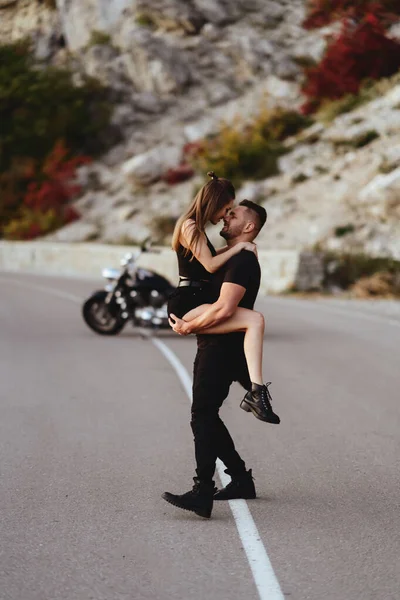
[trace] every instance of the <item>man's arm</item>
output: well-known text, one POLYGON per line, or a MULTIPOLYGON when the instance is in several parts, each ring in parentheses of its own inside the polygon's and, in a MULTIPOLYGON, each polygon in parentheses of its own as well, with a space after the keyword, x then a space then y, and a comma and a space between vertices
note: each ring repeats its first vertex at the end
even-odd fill
POLYGON ((203 314, 189 322, 184 321, 175 317, 177 323, 171 325, 176 332, 185 335, 192 333, 201 333, 201 331, 225 321, 233 315, 245 293, 246 289, 242 286, 231 282, 224 282, 221 287, 220 295, 217 301, 210 306, 203 314))

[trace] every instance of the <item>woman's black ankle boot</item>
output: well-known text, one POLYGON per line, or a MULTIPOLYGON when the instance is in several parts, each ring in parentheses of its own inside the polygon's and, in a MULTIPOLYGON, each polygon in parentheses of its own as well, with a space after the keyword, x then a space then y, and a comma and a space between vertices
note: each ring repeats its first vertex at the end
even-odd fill
POLYGON ((280 420, 279 416, 273 412, 271 403, 272 399, 268 389, 270 382, 265 385, 261 386, 257 384, 252 384, 252 390, 246 393, 246 394, 240 405, 242 409, 248 412, 252 412, 260 420, 274 424, 279 424, 280 420))

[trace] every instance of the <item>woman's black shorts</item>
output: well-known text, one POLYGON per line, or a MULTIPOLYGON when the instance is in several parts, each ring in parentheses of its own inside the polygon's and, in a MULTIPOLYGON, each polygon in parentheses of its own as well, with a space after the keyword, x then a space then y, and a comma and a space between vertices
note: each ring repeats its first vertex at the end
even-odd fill
POLYGON ((198 287, 177 287, 175 291, 171 295, 168 300, 168 314, 172 313, 178 317, 181 318, 192 309, 204 304, 210 303, 212 302, 207 283, 205 286, 200 288, 198 287))

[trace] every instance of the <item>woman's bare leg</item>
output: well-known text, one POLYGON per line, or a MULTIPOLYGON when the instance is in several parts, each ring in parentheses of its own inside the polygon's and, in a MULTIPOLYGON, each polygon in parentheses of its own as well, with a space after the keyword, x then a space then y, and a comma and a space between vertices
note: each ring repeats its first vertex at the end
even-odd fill
MULTIPOLYGON (((280 418, 273 410, 271 403, 271 397, 267 386, 263 385, 262 368, 263 342, 264 328, 265 326, 263 314, 247 309, 241 308, 237 308, 233 316, 222 323, 208 328, 202 331, 202 334, 225 334, 237 331, 245 331, 244 345, 244 349, 252 387, 247 393, 241 402, 240 407, 247 412, 252 412, 255 417, 265 422, 276 424, 280 424, 280 418)), ((201 305, 184 315, 184 320, 188 321, 192 320, 202 314, 211 305, 201 305)))
POLYGON ((197 307, 196 307, 185 314, 182 318, 184 321, 189 322, 193 320, 203 314, 211 305, 212 304, 203 304, 197 307))
MULTIPOLYGON (((245 331, 244 344, 244 349, 251 382, 259 385, 263 385, 262 369, 263 341, 265 324, 263 314, 252 310, 238 307, 232 317, 219 324, 203 330, 201 334, 223 334, 241 331, 245 331)), ((184 315, 183 319, 188 322, 204 313, 210 305, 206 304, 195 308, 184 315)))

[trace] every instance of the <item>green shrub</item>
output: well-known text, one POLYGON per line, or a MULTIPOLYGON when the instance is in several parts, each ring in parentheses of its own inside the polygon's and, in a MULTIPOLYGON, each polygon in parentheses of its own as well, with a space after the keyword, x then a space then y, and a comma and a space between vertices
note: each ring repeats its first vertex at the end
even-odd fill
POLYGON ((102 45, 106 45, 111 43, 111 36, 107 33, 103 31, 95 30, 93 30, 89 41, 88 46, 102 45))
POLYGON ((52 149, 58 140, 63 139, 67 147, 73 152, 97 154, 106 148, 103 132, 109 123, 111 110, 106 98, 106 89, 92 78, 86 78, 82 86, 74 86, 72 76, 68 70, 51 67, 45 68, 35 65, 28 45, 25 41, 12 44, 0 46, 0 173, 8 170, 16 157, 26 157, 42 160, 52 149))
MULTIPOLYGON (((341 137, 335 139, 333 143, 338 148, 345 147, 358 149, 363 147, 367 145, 376 139, 380 137, 378 132, 372 129, 370 130, 362 131, 358 134, 351 138, 341 137)), ((340 180, 340 177, 334 177, 340 180)))
POLYGON ((272 111, 263 110, 259 115, 254 122, 254 128, 259 128, 264 137, 282 141, 290 137, 297 135, 299 132, 313 124, 313 119, 298 112, 293 110, 286 110, 281 108, 277 108, 272 111))
POLYGON ((309 178, 307 175, 301 172, 296 175, 292 177, 292 183, 297 184, 302 183, 308 180, 309 178))
POLYGON ((397 275, 384 271, 374 273, 373 275, 360 278, 356 283, 351 286, 350 291, 352 297, 364 299, 373 298, 385 298, 389 299, 398 298, 400 295, 400 271, 397 275))
POLYGON ((358 94, 349 94, 338 100, 328 101, 324 101, 315 115, 316 120, 326 123, 330 123, 339 115, 350 112, 365 104, 383 96, 400 83, 400 72, 392 76, 378 81, 368 80, 364 82, 358 94))
POLYGON ((20 211, 17 217, 9 221, 3 230, 4 238, 8 240, 31 240, 51 232, 66 224, 76 220, 79 216, 72 207, 65 207, 64 211, 60 212, 51 208, 44 211, 23 207, 20 211))
POLYGON ((341 226, 336 227, 334 231, 335 236, 338 237, 342 237, 346 235, 355 231, 355 227, 353 224, 349 223, 349 224, 341 226))
POLYGON ((150 13, 142 12, 137 14, 135 20, 138 25, 145 27, 152 28, 156 28, 157 24, 154 18, 150 13))
POLYGON ((400 273, 400 262, 394 259, 382 257, 375 258, 362 254, 346 254, 326 253, 324 258, 326 275, 324 284, 330 286, 337 286, 344 289, 347 289, 362 277, 368 277, 379 272, 386 272, 395 275, 400 273))
POLYGON ((321 106, 315 115, 316 119, 326 124, 332 122, 337 117, 342 114, 348 113, 362 105, 366 101, 362 99, 361 93, 358 95, 349 94, 338 100, 330 101, 325 101, 321 106))
POLYGON ((395 163, 391 162, 384 158, 378 169, 379 173, 386 174, 387 174, 398 168, 399 165, 395 163))
POLYGON ((264 109, 249 125, 238 122, 233 126, 224 124, 218 133, 196 144, 189 144, 188 160, 201 172, 214 171, 221 177, 229 178, 234 184, 239 184, 246 179, 261 179, 278 174, 278 158, 287 151, 283 143, 285 139, 296 134, 310 123, 310 119, 293 111, 278 109, 271 112, 264 109))
POLYGON ((354 148, 359 148, 363 147, 367 145, 376 139, 380 137, 378 132, 374 130, 368 130, 361 136, 356 140, 352 144, 354 148))
POLYGON ((79 217, 69 204, 78 189, 72 185, 76 168, 90 159, 90 155, 98 154, 114 141, 108 128, 111 108, 107 100, 107 90, 92 78, 86 78, 80 86, 74 85, 72 73, 67 70, 52 67, 48 68, 34 62, 28 42, 20 42, 0 46, 0 215, 1 235, 13 239, 32 239, 79 217))

